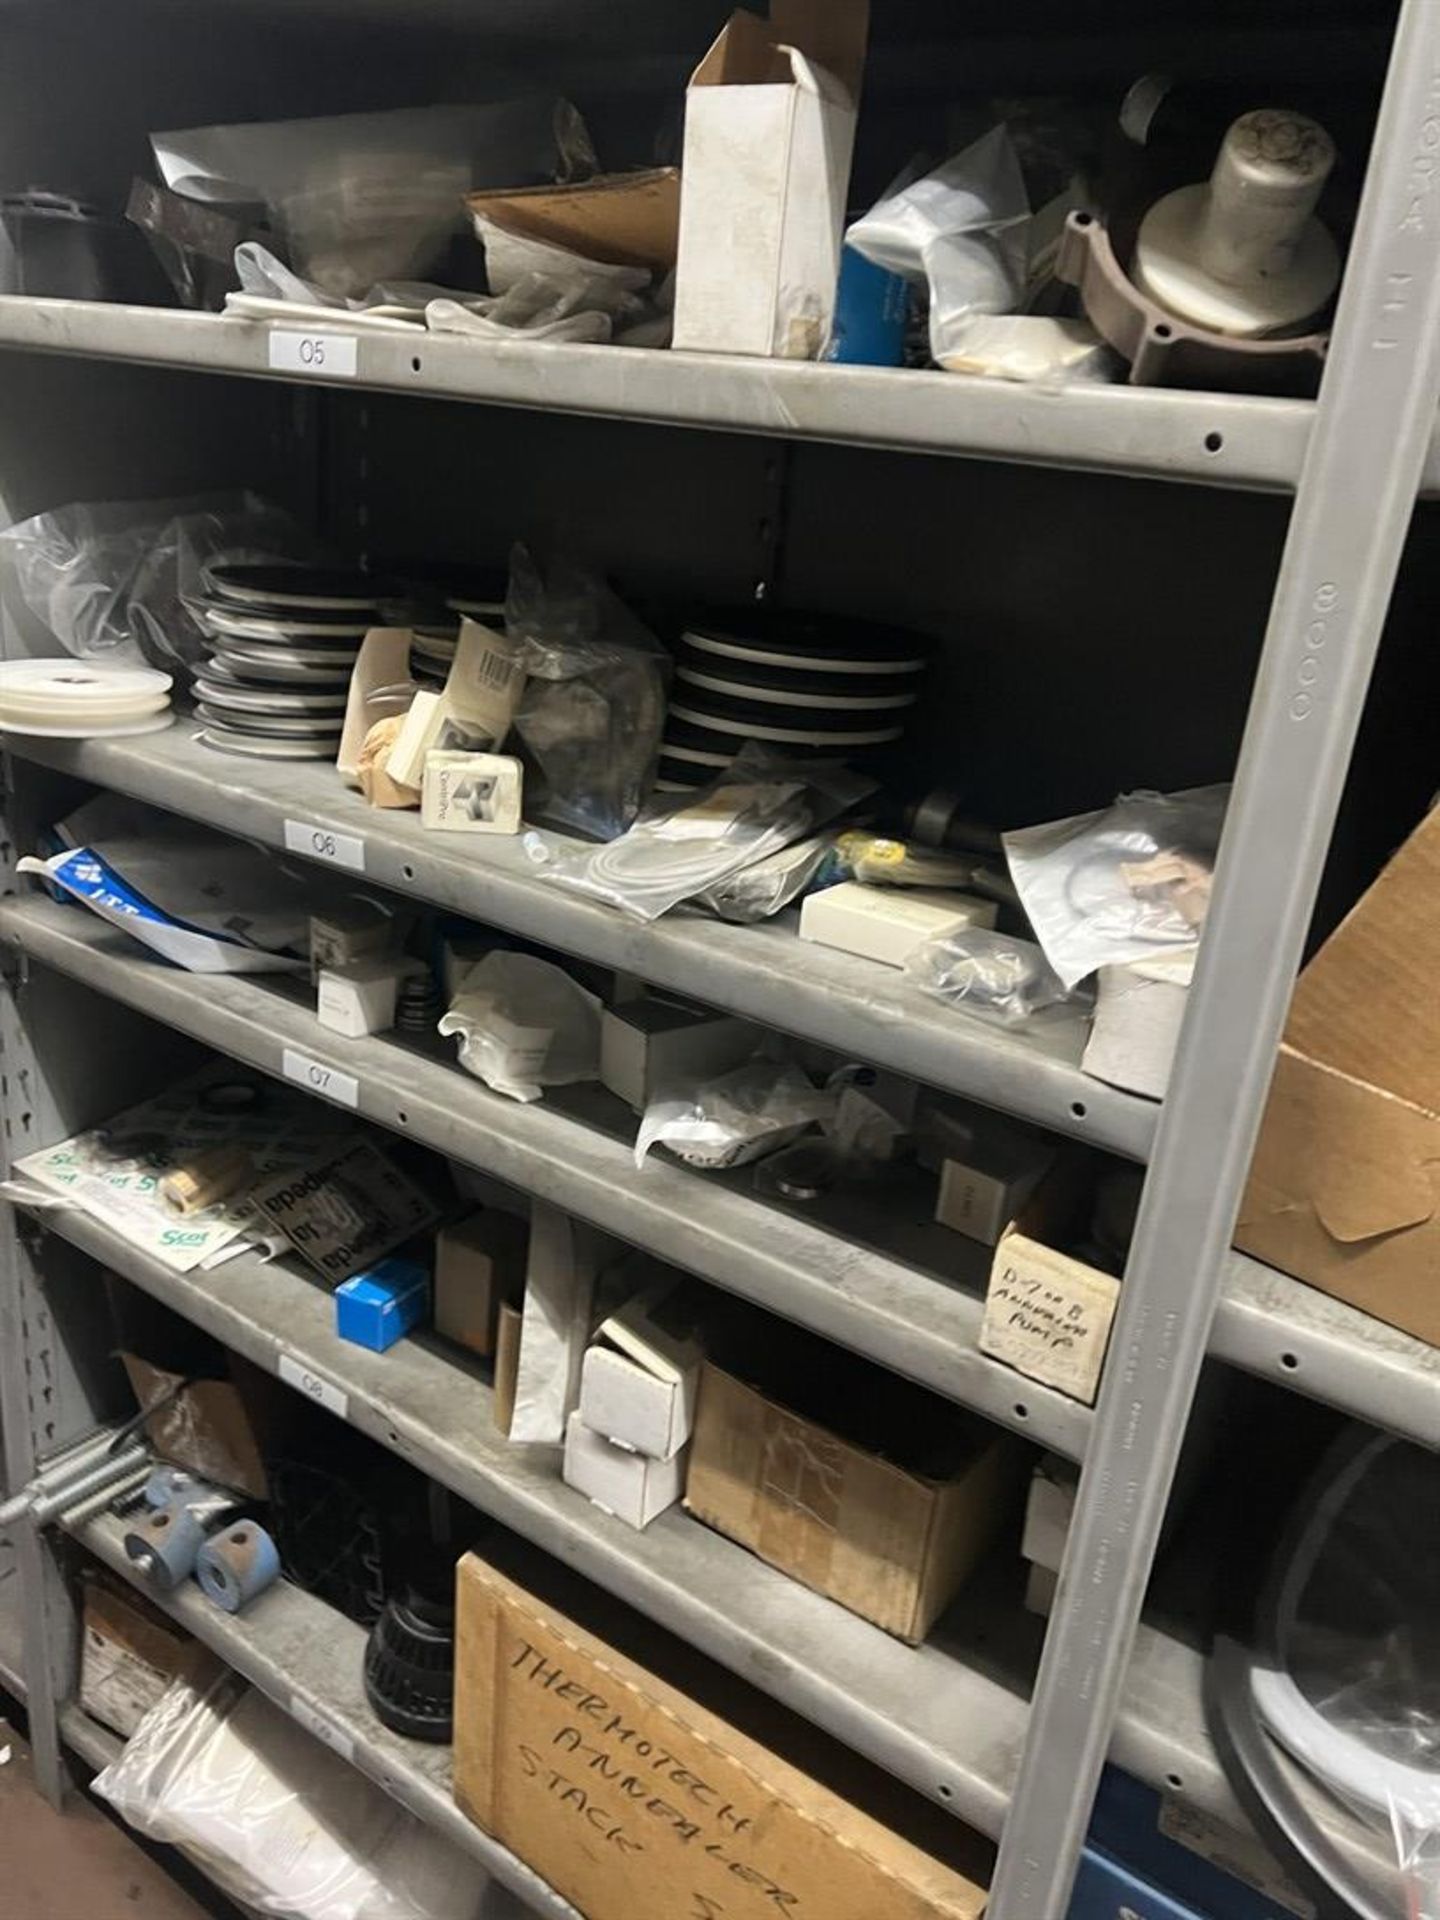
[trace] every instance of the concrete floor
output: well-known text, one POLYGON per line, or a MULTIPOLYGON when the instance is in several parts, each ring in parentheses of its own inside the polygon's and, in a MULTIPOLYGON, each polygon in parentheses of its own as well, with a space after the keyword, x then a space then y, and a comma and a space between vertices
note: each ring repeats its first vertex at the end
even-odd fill
POLYGON ((31 1775, 29 1749, 7 1721, 0 1719, 0 1920, 210 1920, 210 1911, 196 1903, 96 1805, 77 1793, 62 1814, 55 1813, 36 1791, 31 1775))

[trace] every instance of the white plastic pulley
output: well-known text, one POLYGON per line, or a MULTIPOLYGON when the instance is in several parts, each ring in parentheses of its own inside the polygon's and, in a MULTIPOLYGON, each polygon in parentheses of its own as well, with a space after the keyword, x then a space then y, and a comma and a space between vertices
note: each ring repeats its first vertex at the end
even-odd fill
POLYGON ((1260 108, 1242 115, 1226 132, 1210 180, 1175 191, 1157 202, 1143 219, 1130 272, 1141 292, 1189 323, 1232 337, 1257 337, 1295 330, 1321 313, 1338 283, 1341 262, 1334 240, 1312 212, 1336 158, 1334 143, 1324 128, 1301 114, 1260 108))

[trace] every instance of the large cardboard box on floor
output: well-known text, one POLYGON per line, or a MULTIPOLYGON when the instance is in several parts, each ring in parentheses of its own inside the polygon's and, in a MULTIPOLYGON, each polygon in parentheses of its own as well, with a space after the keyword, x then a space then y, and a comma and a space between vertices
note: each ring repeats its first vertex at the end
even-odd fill
POLYGON ((1020 1505, 1020 1448, 1006 1436, 927 1391, 853 1356, 832 1349, 819 1363, 809 1356, 811 1337, 777 1327, 748 1347, 736 1344, 725 1368, 708 1360, 703 1369, 685 1500, 688 1511, 789 1575, 910 1643, 919 1643, 1020 1505))
POLYGON ((1241 1249, 1432 1344, 1440 1345, 1440 809, 1425 819, 1306 968, 1297 983, 1236 1233, 1241 1249))
POLYGON ((687 92, 673 342, 675 348, 814 360, 824 350, 832 322, 868 23, 868 0, 772 0, 768 22, 747 11, 735 11, 693 74, 687 92))
POLYGON ((532 1867, 590 1920, 771 1920, 777 1914, 821 1920, 979 1920, 989 1859, 985 1843, 741 1682, 557 1568, 509 1553, 502 1569, 471 1554, 458 1567, 454 1793, 464 1812, 532 1867), (515 1565, 525 1572, 524 1586, 508 1575, 515 1565))

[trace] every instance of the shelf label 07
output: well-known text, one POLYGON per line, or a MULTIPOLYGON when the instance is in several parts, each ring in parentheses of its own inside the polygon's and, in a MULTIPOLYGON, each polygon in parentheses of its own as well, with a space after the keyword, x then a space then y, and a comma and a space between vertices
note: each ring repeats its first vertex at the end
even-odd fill
POLYGON ((359 837, 337 833, 313 823, 286 819, 284 823, 284 842, 286 850, 356 872, 365 872, 365 841, 359 837))
POLYGON ((353 1761, 354 1745, 352 1738, 326 1717, 318 1713, 293 1693, 290 1700, 290 1713, 295 1722, 349 1763, 353 1761))
POLYGON ((344 1391, 291 1356, 282 1353, 279 1358, 277 1371, 282 1380, 337 1417, 344 1419, 348 1411, 348 1396, 344 1391))
POLYGON ((324 378, 355 378, 358 370, 358 341, 356 335, 300 332, 274 329, 269 334, 268 366, 272 370, 324 378))
POLYGON ((282 1071, 285 1078, 324 1098, 353 1109, 359 1108, 359 1083, 355 1078, 295 1050, 286 1047, 282 1053, 282 1071))

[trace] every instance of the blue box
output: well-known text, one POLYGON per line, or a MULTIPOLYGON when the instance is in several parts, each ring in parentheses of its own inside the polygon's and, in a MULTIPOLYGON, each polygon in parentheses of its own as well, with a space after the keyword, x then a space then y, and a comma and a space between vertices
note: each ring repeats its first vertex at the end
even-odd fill
POLYGON ((393 1257, 348 1280, 336 1290, 336 1330, 340 1338, 374 1351, 385 1351, 425 1318, 429 1307, 430 1277, 425 1268, 415 1261, 393 1257))
MULTIPOLYGON (((1231 1872, 1216 1862, 1226 1857, 1222 1831, 1214 1822, 1204 1821, 1216 1858, 1210 1858, 1167 1834, 1161 1826, 1163 1803, 1160 1793, 1119 1769, 1109 1765, 1104 1770, 1067 1920, 1116 1920, 1127 1912, 1135 1920, 1293 1920, 1298 1908, 1238 1876, 1239 1871, 1252 1871, 1262 1880, 1267 1870, 1279 1881, 1282 1870, 1267 1857, 1231 1872)), ((1258 1842, 1236 1835, 1236 1849, 1257 1848, 1258 1842)))

